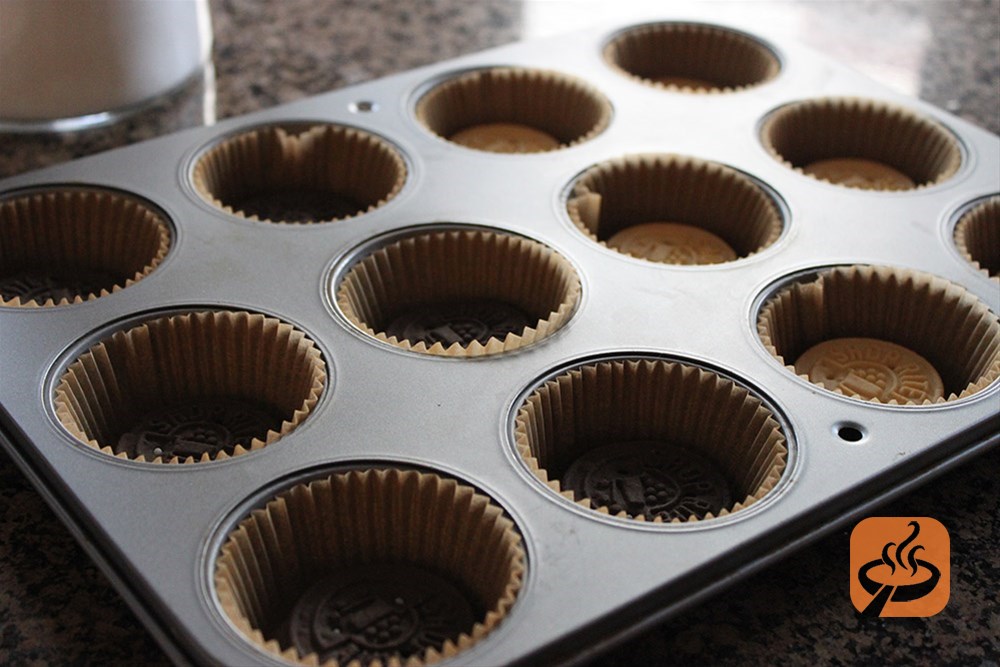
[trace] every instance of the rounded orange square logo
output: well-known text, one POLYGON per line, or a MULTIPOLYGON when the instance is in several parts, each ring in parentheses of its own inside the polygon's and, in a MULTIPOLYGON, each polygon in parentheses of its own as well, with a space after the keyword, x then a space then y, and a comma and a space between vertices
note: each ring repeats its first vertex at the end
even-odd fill
POLYGON ((929 517, 870 517, 858 523, 851 534, 850 547, 851 580, 850 591, 853 606, 864 616, 893 617, 929 617, 943 610, 950 596, 950 539, 947 529, 938 521, 929 517))

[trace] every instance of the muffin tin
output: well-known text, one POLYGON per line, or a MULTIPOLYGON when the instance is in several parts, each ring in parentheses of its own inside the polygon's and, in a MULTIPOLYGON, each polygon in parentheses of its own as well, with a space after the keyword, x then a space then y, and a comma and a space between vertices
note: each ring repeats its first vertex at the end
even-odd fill
MULTIPOLYGON (((612 27, 496 49, 5 180, 0 185, 2 442, 177 663, 266 664, 378 658, 403 650, 408 663, 498 664, 578 661, 725 586, 809 540, 1000 441, 1000 292, 994 255, 1000 139, 942 111, 890 91, 804 48, 716 22, 659 21, 612 27), (809 347, 842 338, 879 338, 915 351, 940 374, 940 386, 908 369, 897 392, 881 393, 901 363, 863 357, 853 386, 825 385, 795 365, 809 347)), ((855 350, 826 358, 826 375, 859 360, 855 350)))

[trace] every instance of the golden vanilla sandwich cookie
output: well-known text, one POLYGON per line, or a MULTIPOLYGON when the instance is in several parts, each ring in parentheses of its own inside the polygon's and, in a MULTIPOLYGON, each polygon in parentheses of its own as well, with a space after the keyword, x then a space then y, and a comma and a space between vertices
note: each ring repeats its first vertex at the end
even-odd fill
POLYGON ((945 396, 941 377, 932 365, 916 352, 890 342, 869 338, 839 338, 822 342, 805 351, 794 364, 797 374, 808 376, 810 381, 833 391, 838 390, 846 395, 884 402, 895 400, 901 403, 921 403, 927 400, 934 401, 945 396))
POLYGON ((469 127, 458 132, 450 137, 451 141, 473 149, 501 153, 530 153, 554 150, 559 147, 560 142, 550 134, 523 124, 511 123, 487 123, 469 127))
POLYGON ((682 76, 667 75, 652 77, 651 80, 666 86, 675 86, 679 88, 687 88, 699 92, 711 90, 720 87, 705 80, 682 76))
POLYGON ((915 182, 903 173, 883 163, 860 158, 838 158, 815 161, 803 167, 804 173, 832 183, 848 187, 875 190, 904 190, 916 188, 915 182))
POLYGON ((736 253, 723 239, 708 231, 694 226, 676 223, 653 222, 628 227, 613 235, 607 242, 608 246, 621 252, 646 260, 664 263, 689 265, 721 263, 737 259, 736 253))

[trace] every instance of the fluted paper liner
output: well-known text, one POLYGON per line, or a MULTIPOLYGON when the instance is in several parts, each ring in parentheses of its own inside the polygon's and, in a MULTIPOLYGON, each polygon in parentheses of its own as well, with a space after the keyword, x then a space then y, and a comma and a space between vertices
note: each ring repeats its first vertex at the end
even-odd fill
POLYGON ((567 203, 568 213, 575 225, 592 240, 607 247, 607 240, 625 228, 644 223, 663 222, 686 224, 709 231, 729 244, 739 259, 758 252, 774 243, 781 234, 783 221, 776 203, 763 189, 738 171, 717 163, 671 154, 630 155, 597 164, 589 169, 575 182, 567 203))
POLYGON ((1000 195, 995 195, 976 205, 962 215, 956 225, 954 236, 955 244, 963 256, 972 264, 995 279, 1000 278, 1000 195))
POLYGON ((92 447, 117 458, 131 458, 119 448, 119 439, 150 413, 170 406, 221 399, 263 406, 277 416, 274 428, 258 434, 246 445, 237 444, 233 452, 204 453, 200 458, 154 457, 153 463, 190 463, 229 458, 259 449, 290 433, 306 418, 319 399, 326 380, 325 365, 315 344, 300 331, 277 319, 258 314, 235 311, 201 311, 156 318, 106 337, 70 364, 59 381, 53 396, 56 417, 73 436, 92 447))
POLYGON ((171 238, 167 220, 135 198, 116 192, 83 188, 65 188, 29 193, 0 200, 0 305, 28 307, 55 306, 88 301, 120 290, 144 278, 160 264, 169 249, 171 238), (33 285, 25 280, 39 283, 44 287, 32 297, 33 285))
POLYGON ((356 326, 377 339, 416 352, 455 357, 474 357, 508 352, 539 341, 559 329, 574 312, 581 291, 580 280, 571 264, 559 254, 542 244, 519 236, 484 230, 463 229, 432 231, 412 235, 378 249, 362 259, 347 272, 337 289, 337 303, 343 314, 356 326), (386 334, 385 327, 397 313, 409 307, 464 299, 492 299, 508 303, 523 310, 532 324, 519 333, 509 333, 503 340, 493 337, 485 345, 476 340, 465 346, 457 342, 446 348, 438 341, 429 347, 422 341, 415 344, 386 334))
POLYGON ((215 206, 235 215, 257 220, 259 216, 241 210, 241 203, 251 196, 264 197, 271 193, 303 192, 343 199, 356 205, 356 211, 321 220, 267 219, 272 222, 323 222, 358 215, 378 208, 393 198, 403 186, 407 173, 405 164, 398 152, 385 141, 370 133, 340 125, 317 125, 310 127, 289 125, 260 127, 231 137, 209 150, 198 159, 192 174, 193 184, 200 195, 215 206))
POLYGON ((715 26, 691 23, 661 23, 636 27, 625 31, 613 39, 604 49, 604 58, 618 70, 649 85, 688 92, 734 92, 764 83, 776 77, 780 69, 779 61, 772 51, 762 43, 744 34, 715 26))
MULTIPOLYGON (((485 638, 507 615, 521 586, 525 568, 525 556, 518 531, 500 508, 471 487, 431 473, 394 469, 372 469, 335 474, 282 491, 262 508, 255 510, 231 532, 216 559, 214 577, 217 599, 223 611, 241 633, 260 648, 294 663, 319 665, 317 654, 301 655, 295 647, 282 645, 276 633, 295 601, 313 582, 342 568, 368 564, 411 565, 431 571, 475 597, 474 606, 485 611, 461 636, 446 641, 440 651, 430 647, 419 655, 390 659, 386 664, 413 667, 451 658, 485 638)), ((336 660, 328 660, 325 667, 337 666, 336 660)))
POLYGON ((556 139, 562 148, 589 140, 604 130, 610 121, 611 107, 605 97, 590 85, 574 77, 553 71, 506 67, 499 67, 466 73, 446 81, 433 88, 420 99, 416 107, 416 116, 429 130, 447 140, 459 131, 480 125, 496 123, 516 123, 544 132, 556 139))
MULTIPOLYGON (((597 512, 608 514, 608 507, 593 507, 589 498, 577 498, 572 490, 563 490, 558 479, 572 462, 592 449, 615 442, 652 441, 688 448, 714 462, 732 487, 735 504, 718 512, 717 516, 725 516, 758 502, 774 488, 785 470, 787 453, 786 440, 777 421, 761 400, 733 381, 699 367, 664 360, 628 359, 603 361, 574 368, 546 382, 529 395, 516 414, 514 431, 517 450, 531 471, 553 491, 597 512)), ((631 516, 622 510, 615 516, 646 521, 645 515, 631 516)), ((687 523, 715 518, 710 512, 703 517, 688 516, 687 523)), ((657 515, 652 522, 663 522, 657 515)))
MULTIPOLYGON (((758 334, 765 347, 793 373, 795 360, 809 348, 825 340, 854 337, 872 338, 900 345, 922 356, 936 369, 944 384, 944 396, 933 402, 940 403, 966 397, 984 389, 1000 376, 1000 319, 974 295, 958 285, 926 273, 884 266, 846 266, 824 270, 814 277, 795 282, 780 290, 762 306, 758 319, 758 334)), ((899 404, 894 398, 889 404, 899 404)))
POLYGON ((958 142, 950 132, 934 120, 917 114, 904 108, 873 100, 854 98, 820 98, 791 104, 774 111, 764 122, 761 133, 764 146, 776 159, 795 171, 817 178, 802 171, 817 161, 832 159, 857 158, 873 161, 892 168, 905 175, 919 188, 941 183, 951 178, 961 165, 962 157, 958 142))

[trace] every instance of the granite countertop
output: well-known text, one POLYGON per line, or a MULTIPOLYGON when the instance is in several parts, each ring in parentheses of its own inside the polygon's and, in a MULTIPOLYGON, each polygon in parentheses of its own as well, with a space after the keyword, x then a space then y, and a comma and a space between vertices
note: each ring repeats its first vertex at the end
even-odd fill
MULTIPOLYGON (((943 612, 929 619, 862 619, 853 611, 848 594, 848 529, 838 531, 594 660, 595 665, 628 665, 666 662, 733 665, 764 664, 930 663, 996 665, 1000 660, 1000 482, 1000 454, 995 450, 878 510, 879 515, 936 517, 951 532, 952 584, 951 600, 943 612)), ((657 3, 527 1, 519 2, 441 0, 419 3, 301 0, 267 3, 250 0, 213 0, 215 82, 196 81, 177 94, 109 128, 56 136, 0 134, 0 178, 220 118, 244 113, 522 38, 585 27, 628 12, 670 11, 657 3)), ((751 16, 908 94, 921 97, 995 133, 1000 133, 1000 2, 979 0, 956 2, 713 2, 718 15, 751 16)), ((169 664, 163 653, 5 453, 0 453, 0 664, 169 664)))

